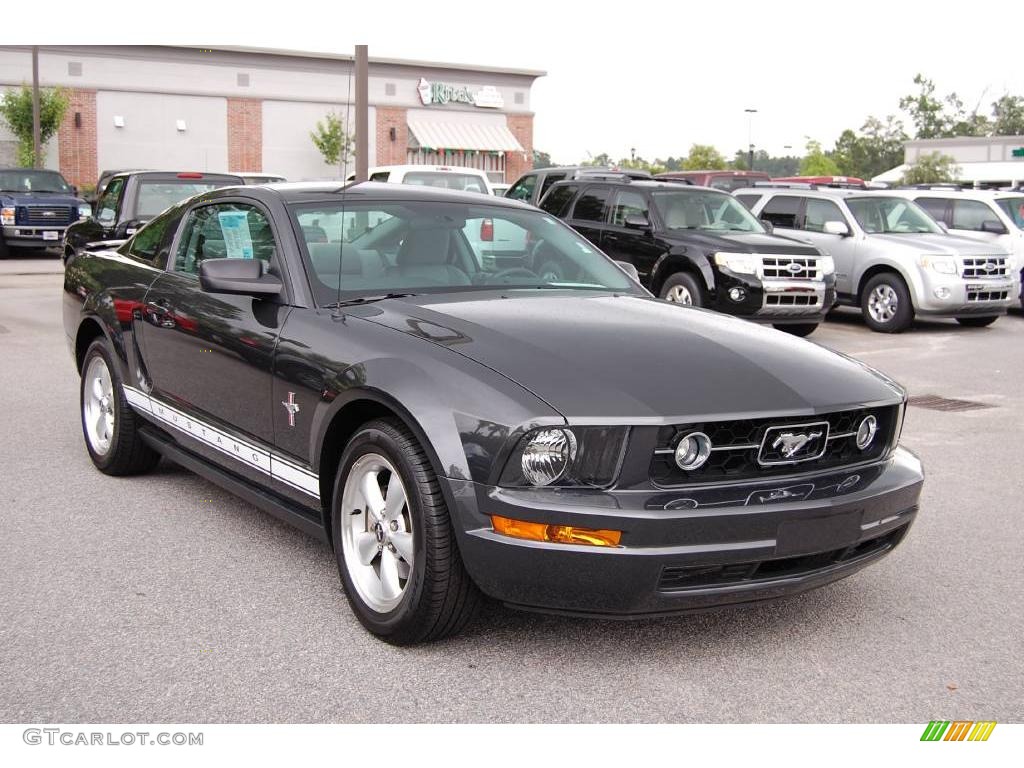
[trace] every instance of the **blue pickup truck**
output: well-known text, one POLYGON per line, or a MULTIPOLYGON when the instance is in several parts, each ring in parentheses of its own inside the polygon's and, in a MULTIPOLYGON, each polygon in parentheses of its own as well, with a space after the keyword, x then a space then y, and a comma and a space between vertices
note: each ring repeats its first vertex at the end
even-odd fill
POLYGON ((92 214, 89 204, 78 196, 76 191, 57 171, 22 168, 0 168, 0 258, 7 258, 10 247, 29 248, 60 248, 66 227, 92 214))

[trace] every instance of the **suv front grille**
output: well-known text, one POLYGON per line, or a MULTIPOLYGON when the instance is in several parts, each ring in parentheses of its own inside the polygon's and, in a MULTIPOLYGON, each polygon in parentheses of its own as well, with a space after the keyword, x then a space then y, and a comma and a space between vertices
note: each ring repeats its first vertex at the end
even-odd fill
POLYGON ((650 467, 651 480, 659 486, 738 481, 818 471, 877 459, 884 455, 893 441, 898 424, 900 406, 885 407, 836 412, 831 414, 712 422, 699 422, 661 427, 650 467), (712 445, 711 455, 704 465, 694 471, 684 471, 677 466, 674 459, 674 450, 679 440, 687 433, 701 431, 710 438, 712 445), (767 443, 762 456, 762 445, 769 430, 776 439, 786 433, 822 433, 818 439, 825 445, 809 443, 803 455, 813 455, 817 458, 782 463, 782 457, 767 443), (871 414, 877 419, 877 435, 865 451, 858 449, 855 442, 855 433, 862 419, 871 414), (827 432, 822 427, 827 422, 827 432))
POLYGON ((814 280, 822 279, 818 269, 818 257, 792 256, 762 256, 762 277, 766 279, 781 279, 814 280))
POLYGON ((967 296, 968 302, 1003 301, 1008 298, 1009 292, 1004 290, 1002 291, 968 291, 967 296))
POLYGON ((963 258, 962 277, 972 279, 1006 277, 1009 273, 1009 268, 1006 257, 1000 256, 990 256, 992 257, 963 258))
POLYGON ((19 217, 18 223, 37 226, 49 226, 66 225, 72 222, 72 209, 68 206, 26 206, 22 208, 24 212, 23 217, 19 217))
POLYGON ((819 306, 819 296, 816 294, 766 294, 764 303, 768 306, 801 306, 814 307, 819 306))

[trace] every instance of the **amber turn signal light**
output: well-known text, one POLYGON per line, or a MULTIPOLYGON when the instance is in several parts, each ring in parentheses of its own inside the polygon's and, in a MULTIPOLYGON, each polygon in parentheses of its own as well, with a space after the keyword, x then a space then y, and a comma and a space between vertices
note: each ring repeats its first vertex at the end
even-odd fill
POLYGON ((494 531, 500 534, 521 539, 568 544, 610 547, 619 546, 621 531, 603 530, 521 521, 499 516, 491 516, 494 531))

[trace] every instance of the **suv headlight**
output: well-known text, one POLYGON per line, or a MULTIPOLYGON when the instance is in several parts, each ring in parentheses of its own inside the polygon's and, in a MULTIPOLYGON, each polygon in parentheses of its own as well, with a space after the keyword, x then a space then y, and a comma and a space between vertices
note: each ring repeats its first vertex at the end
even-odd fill
POLYGON ((921 255, 918 260, 919 265, 924 268, 928 268, 940 274, 957 275, 957 265, 954 257, 943 255, 921 255))
POLYGON ((90 205, 86 203, 83 203, 78 206, 78 211, 79 219, 87 219, 91 217, 93 213, 92 209, 90 205))
POLYGON ((3 207, 0 211, 0 223, 4 226, 13 226, 15 223, 16 209, 12 207, 3 207))
POLYGON ((612 483, 617 473, 626 439, 627 427, 548 427, 530 431, 518 443, 505 465, 499 485, 517 487, 606 487, 612 483))
POLYGON ((716 265, 726 268, 733 272, 741 274, 755 274, 760 266, 760 259, 756 256, 752 254, 723 252, 718 252, 714 254, 714 260, 716 265))
POLYGON ((834 258, 830 256, 822 256, 819 260, 819 267, 823 277, 835 273, 835 265, 834 258))

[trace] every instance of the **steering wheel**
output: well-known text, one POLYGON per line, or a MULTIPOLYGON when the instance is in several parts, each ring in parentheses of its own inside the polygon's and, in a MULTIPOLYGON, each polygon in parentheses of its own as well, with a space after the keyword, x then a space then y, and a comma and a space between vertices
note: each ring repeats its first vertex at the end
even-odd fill
POLYGON ((509 268, 505 268, 487 276, 488 280, 492 280, 517 275, 519 275, 531 278, 538 278, 538 275, 531 270, 524 267, 513 267, 509 268))

